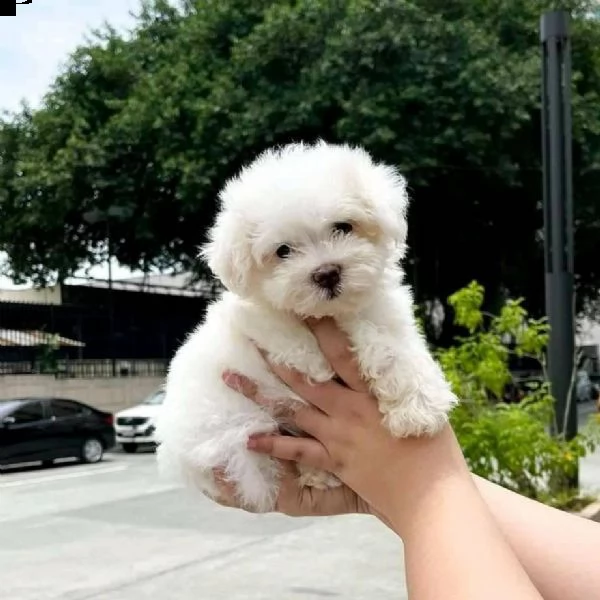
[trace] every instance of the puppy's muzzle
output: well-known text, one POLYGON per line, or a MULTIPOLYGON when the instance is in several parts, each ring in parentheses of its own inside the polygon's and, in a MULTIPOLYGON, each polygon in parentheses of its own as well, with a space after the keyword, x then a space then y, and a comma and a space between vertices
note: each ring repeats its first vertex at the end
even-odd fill
POLYGON ((331 297, 337 295, 341 281, 342 267, 336 264, 325 264, 316 269, 312 274, 312 280, 320 288, 329 292, 331 297))

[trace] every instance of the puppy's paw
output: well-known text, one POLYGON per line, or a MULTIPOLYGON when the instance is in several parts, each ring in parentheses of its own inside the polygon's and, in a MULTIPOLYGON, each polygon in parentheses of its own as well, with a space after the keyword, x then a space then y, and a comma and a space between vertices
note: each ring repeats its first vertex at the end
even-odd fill
POLYGON ((384 422, 395 436, 402 437, 413 435, 434 434, 441 430, 448 421, 448 415, 458 401, 440 368, 428 353, 421 353, 421 356, 415 355, 409 359, 399 360, 379 378, 370 382, 371 391, 378 400, 380 409, 384 416, 384 422))
MULTIPOLYGON (((334 377, 334 373, 321 351, 315 339, 305 327, 294 328, 292 332, 279 330, 275 325, 268 329, 268 337, 262 342, 256 334, 252 339, 260 346, 266 349, 270 360, 274 363, 294 369, 304 374, 312 380, 319 383, 327 381, 334 377)), ((261 331, 260 335, 264 337, 267 333, 261 331)))
POLYGON ((447 412, 424 407, 423 398, 406 398, 403 403, 394 407, 385 406, 381 409, 384 414, 384 424, 394 436, 401 438, 411 436, 433 435, 439 432, 448 423, 448 414, 447 412))
POLYGON ((342 484, 335 476, 325 471, 314 469, 300 465, 298 465, 299 477, 298 482, 301 487, 312 487, 318 489, 327 489, 337 487, 342 484))
POLYGON ((304 350, 295 356, 293 361, 286 361, 285 365, 305 374, 307 378, 316 383, 322 383, 328 381, 333 378, 335 374, 328 363, 324 358, 320 352, 316 353, 304 350))

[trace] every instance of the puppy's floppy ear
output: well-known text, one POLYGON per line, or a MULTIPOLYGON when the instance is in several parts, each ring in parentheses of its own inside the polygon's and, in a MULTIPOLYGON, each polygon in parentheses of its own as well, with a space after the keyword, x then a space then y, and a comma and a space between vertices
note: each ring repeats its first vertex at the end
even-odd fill
POLYGON ((230 210, 226 210, 219 213, 215 222, 208 234, 209 242, 201 248, 200 255, 207 263, 212 272, 218 277, 226 288, 239 295, 244 295, 249 289, 254 265, 251 250, 251 239, 249 230, 244 218, 240 214, 230 210))
POLYGON ((374 197, 376 209, 381 219, 380 226, 384 234, 388 236, 399 247, 403 249, 406 243, 407 233, 407 222, 406 218, 409 201, 406 179, 394 168, 388 165, 378 164, 374 169, 372 177, 374 185, 378 192, 374 197))
POLYGON ((370 158, 363 162, 359 171, 360 179, 359 187, 364 213, 369 228, 381 235, 394 246, 399 254, 403 255, 406 249, 407 227, 406 215, 409 202, 406 179, 393 167, 383 164, 375 164, 370 158))

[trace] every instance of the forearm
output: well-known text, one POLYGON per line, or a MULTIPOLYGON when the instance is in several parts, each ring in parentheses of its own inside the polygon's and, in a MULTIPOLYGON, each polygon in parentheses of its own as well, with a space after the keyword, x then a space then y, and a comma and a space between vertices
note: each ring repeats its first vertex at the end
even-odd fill
POLYGON ((472 479, 453 432, 447 429, 434 437, 404 441, 396 462, 390 462, 378 485, 373 484, 368 487, 370 506, 375 507, 404 542, 407 580, 410 598, 416 600, 424 600, 444 598, 466 600, 542 599, 497 525, 472 479))
POLYGON ((435 495, 421 502, 412 515, 413 522, 399 531, 404 541, 407 584, 410 598, 416 600, 452 599, 463 600, 507 600, 542 599, 540 595, 499 530, 476 488, 468 478, 449 478, 435 488, 435 495))
POLYGON ((549 507, 516 494, 474 475, 475 483, 499 527, 545 600, 586 600, 600 596, 600 571, 593 566, 595 558, 600 554, 600 526, 582 518, 549 507))

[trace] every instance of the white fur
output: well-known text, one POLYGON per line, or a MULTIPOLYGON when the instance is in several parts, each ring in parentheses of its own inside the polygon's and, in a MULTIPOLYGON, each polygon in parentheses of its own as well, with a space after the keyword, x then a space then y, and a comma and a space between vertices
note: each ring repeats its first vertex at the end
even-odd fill
MULTIPOLYGON (((236 483, 241 504, 257 512, 272 511, 277 493, 278 470, 276 461, 245 449, 249 434, 277 431, 278 424, 268 411, 228 388, 221 379, 225 369, 241 372, 257 382, 263 395, 279 401, 293 398, 290 392, 267 368, 251 339, 268 352, 273 361, 298 369, 317 381, 326 381, 334 375, 301 317, 332 315, 351 339, 363 375, 377 398, 386 425, 397 436, 433 434, 447 422, 447 416, 456 399, 417 328, 409 289, 402 285, 403 273, 398 264, 405 252, 407 195, 405 181, 392 167, 376 164, 363 149, 319 143, 315 145, 294 144, 266 152, 226 185, 221 194, 221 209, 203 254, 212 270, 230 291, 209 307, 204 321, 176 353, 168 372, 165 403, 158 424, 158 459, 161 470, 216 498, 212 468, 223 467, 229 479, 236 483), (337 264, 343 268, 340 294, 332 299, 313 283, 311 273, 324 264, 337 264), (334 233, 332 223, 351 222, 352 233, 334 233), (279 259, 275 251, 284 243, 292 249, 288 257, 279 259)), ((306 471, 300 481, 312 485, 337 485, 336 478, 306 471)))

